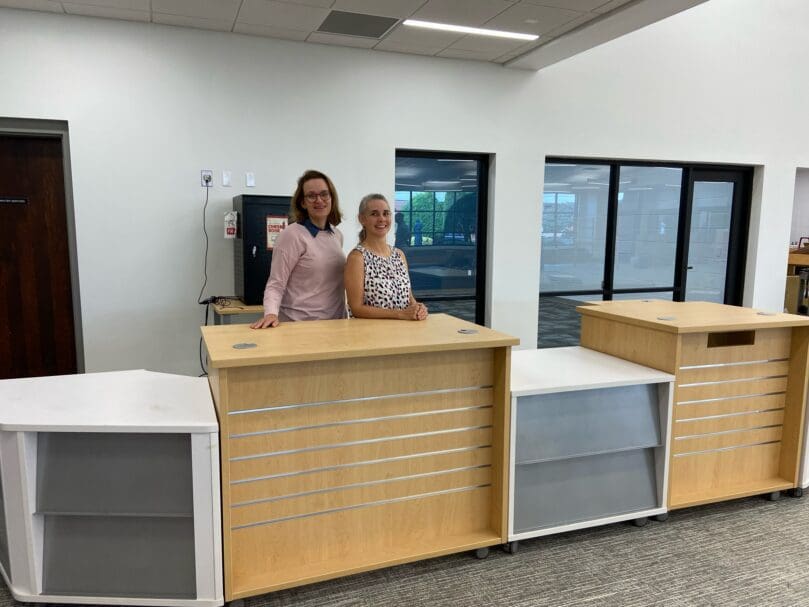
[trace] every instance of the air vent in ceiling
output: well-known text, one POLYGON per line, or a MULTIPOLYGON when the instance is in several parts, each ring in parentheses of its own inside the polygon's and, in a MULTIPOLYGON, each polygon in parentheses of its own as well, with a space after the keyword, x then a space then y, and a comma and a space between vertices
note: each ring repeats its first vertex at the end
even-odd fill
POLYGON ((339 11, 334 10, 330 12, 317 31, 321 32, 369 38, 380 38, 398 22, 397 18, 384 17, 372 15, 339 11))

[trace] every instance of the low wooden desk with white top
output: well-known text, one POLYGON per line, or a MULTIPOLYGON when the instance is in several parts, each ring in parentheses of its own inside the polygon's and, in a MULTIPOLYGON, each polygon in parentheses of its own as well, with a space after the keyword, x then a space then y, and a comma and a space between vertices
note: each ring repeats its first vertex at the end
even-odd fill
POLYGON ((274 329, 252 330, 245 324, 202 328, 211 367, 209 379, 220 421, 225 589, 227 601, 405 562, 504 543, 507 539, 507 494, 510 350, 519 340, 441 313, 420 322, 357 319, 284 323, 274 329))
POLYGON ((676 302, 656 300, 606 302, 577 308, 582 315, 581 345, 673 374, 676 378, 669 483, 669 510, 769 492, 775 497, 779 491, 799 486, 799 462, 802 446, 809 357, 809 317, 763 312, 747 308, 703 302, 676 302))

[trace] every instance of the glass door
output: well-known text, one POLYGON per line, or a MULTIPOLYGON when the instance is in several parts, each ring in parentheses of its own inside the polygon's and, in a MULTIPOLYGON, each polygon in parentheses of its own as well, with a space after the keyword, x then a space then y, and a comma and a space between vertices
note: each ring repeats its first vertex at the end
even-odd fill
POLYGON ((686 243, 684 257, 687 261, 682 270, 682 283, 685 301, 707 301, 740 305, 742 297, 740 267, 746 243, 747 221, 744 211, 746 206, 740 203, 744 190, 744 180, 742 175, 735 171, 718 171, 692 170, 690 176, 687 222, 689 236, 686 243))

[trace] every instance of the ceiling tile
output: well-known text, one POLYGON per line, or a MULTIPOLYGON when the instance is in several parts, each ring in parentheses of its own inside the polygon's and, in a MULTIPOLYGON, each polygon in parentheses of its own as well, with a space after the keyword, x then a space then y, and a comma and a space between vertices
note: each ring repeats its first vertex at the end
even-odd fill
POLYGON ((373 49, 385 52, 394 52, 408 54, 425 55, 430 56, 435 55, 443 49, 439 48, 430 48, 426 47, 420 48, 415 48, 399 47, 394 44, 389 44, 383 48, 379 44, 373 49))
POLYGON ((242 23, 237 22, 232 30, 236 33, 275 38, 304 41, 310 33, 309 31, 294 30, 270 26, 255 25, 242 23))
POLYGON ((479 52, 457 49, 447 49, 438 53, 439 57, 464 59, 482 61, 490 61, 500 54, 496 52, 479 52))
POLYGON ((502 38, 498 38, 486 36, 468 35, 452 45, 446 50, 462 50, 488 54, 492 53, 496 56, 515 50, 525 45, 527 41, 502 38))
POLYGON ((414 19, 469 26, 478 27, 515 4, 506 0, 429 0, 424 6, 413 14, 414 19))
POLYGON ((605 4, 609 0, 522 0, 523 3, 533 4, 550 7, 560 8, 580 12, 594 11, 597 8, 605 4))
POLYGON ((391 32, 385 36, 384 41, 399 47, 428 47, 442 49, 447 47, 461 39, 465 35, 452 32, 425 29, 414 27, 399 25, 391 32))
POLYGON ((155 23, 200 29, 220 31, 231 31, 233 24, 233 20, 207 19, 196 17, 189 17, 181 15, 171 15, 159 13, 152 13, 152 21, 155 23))
MULTIPOLYGON (((150 11, 150 5, 149 0, 71 0, 69 4, 76 5, 83 5, 94 6, 104 8, 110 8, 137 11, 150 11)), ((66 6, 68 3, 62 3, 66 6)))
POLYGON ((631 1, 632 0, 610 0, 598 8, 594 9, 594 12, 601 13, 606 13, 611 11, 631 1))
POLYGON ((152 12, 167 15, 177 15, 214 20, 229 20, 233 24, 241 2, 240 0, 152 0, 152 12))
POLYGON ((139 11, 116 8, 111 8, 88 5, 63 2, 63 6, 68 14, 116 19, 133 21, 150 22, 150 14, 146 11, 139 11))
POLYGON ((320 8, 271 0, 245 0, 236 20, 241 23, 310 32, 317 29, 330 11, 324 8, 320 8))
POLYGON ((494 29, 524 33, 543 34, 552 30, 579 17, 581 13, 573 11, 550 7, 545 7, 532 4, 521 3, 512 7, 485 23, 484 27, 494 29))
POLYGON ((352 36, 348 36, 318 32, 314 32, 305 40, 308 42, 362 48, 372 48, 379 40, 372 38, 364 38, 352 36))
POLYGON ((400 18, 400 19, 408 17, 425 3, 425 0, 335 0, 332 9, 336 10, 366 14, 400 18))
POLYGON ((575 19, 549 32, 540 39, 539 42, 548 41, 572 30, 586 23, 594 20, 600 18, 600 16, 592 13, 584 13, 575 19))
POLYGON ((21 9, 38 11, 42 11, 64 13, 61 3, 50 0, 0 0, 0 7, 7 8, 21 9))
POLYGON ((286 3, 304 5, 323 8, 330 8, 334 4, 334 0, 279 0, 286 3))

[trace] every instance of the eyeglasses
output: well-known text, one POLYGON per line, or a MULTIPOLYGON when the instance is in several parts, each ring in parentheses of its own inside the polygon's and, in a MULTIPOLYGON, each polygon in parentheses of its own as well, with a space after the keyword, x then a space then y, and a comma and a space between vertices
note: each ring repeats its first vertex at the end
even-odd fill
POLYGON ((319 197, 322 201, 326 202, 330 201, 332 197, 330 191, 325 190, 318 193, 316 192, 310 192, 305 194, 304 199, 309 202, 312 203, 316 202, 319 197))

